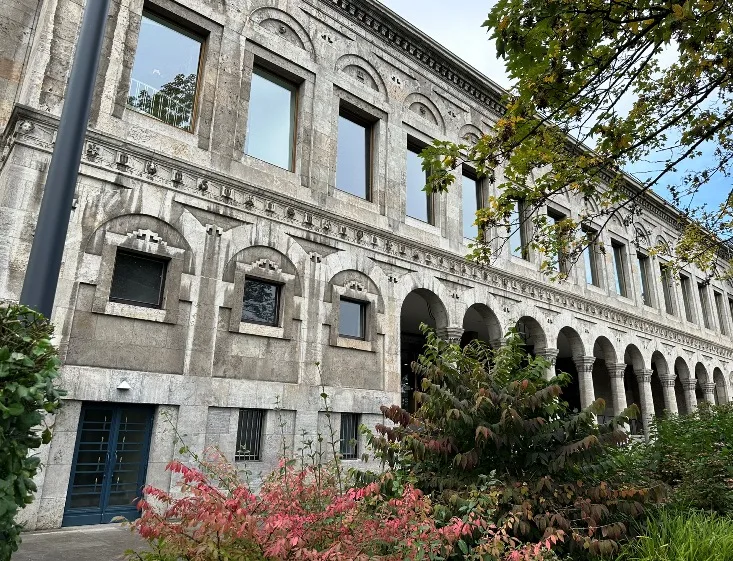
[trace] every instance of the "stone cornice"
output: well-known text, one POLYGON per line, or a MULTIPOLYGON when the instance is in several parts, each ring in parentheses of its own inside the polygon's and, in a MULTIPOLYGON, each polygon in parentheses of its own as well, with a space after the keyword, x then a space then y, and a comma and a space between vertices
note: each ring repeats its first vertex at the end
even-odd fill
MULTIPOLYGON (((296 200, 246 184, 233 177, 192 165, 90 130, 82 158, 82 165, 115 172, 116 177, 146 182, 231 209, 272 220, 343 243, 361 247, 375 254, 402 261, 406 270, 411 269, 410 262, 434 270, 440 276, 451 275, 462 284, 468 281, 487 286, 490 291, 500 290, 588 317, 602 319, 610 324, 675 343, 680 346, 715 355, 725 359, 733 359, 733 349, 702 338, 583 297, 554 285, 539 282, 490 267, 480 267, 458 255, 410 240, 371 226, 328 213, 321 207, 296 200)), ((49 153, 52 149, 58 120, 50 115, 17 105, 0 148, 0 171, 15 144, 24 145, 49 153)))

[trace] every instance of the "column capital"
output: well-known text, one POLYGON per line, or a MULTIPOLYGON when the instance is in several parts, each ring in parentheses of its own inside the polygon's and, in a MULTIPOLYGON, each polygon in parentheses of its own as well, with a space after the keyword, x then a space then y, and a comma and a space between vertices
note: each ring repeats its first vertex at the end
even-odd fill
POLYGON ((607 366, 609 373, 610 378, 619 378, 624 379, 625 372, 627 365, 624 363, 608 363, 607 366))
POLYGON ((594 356, 580 356, 573 358, 575 365, 579 372, 592 372, 592 368, 596 359, 594 356))
POLYGON ((682 379, 681 382, 684 388, 689 391, 690 390, 694 391, 696 389, 697 381, 695 378, 690 378, 686 379, 682 379))
POLYGON ((456 343, 460 342, 462 336, 464 331, 463 327, 452 326, 447 327, 443 327, 436 329, 436 334, 442 339, 451 343, 456 343))
POLYGON ((708 382, 709 383, 705 383, 701 384, 702 390, 703 388, 704 393, 709 394, 714 394, 716 388, 716 384, 708 382))
POLYGON ((653 370, 645 368, 635 371, 636 376, 638 382, 646 384, 651 382, 651 378, 653 374, 653 370))
POLYGON ((498 337, 500 338, 491 339, 489 342, 490 347, 493 349, 499 349, 507 345, 507 338, 505 337, 498 337))
POLYGON ((676 377, 673 375, 668 375, 670 374, 663 376, 660 375, 660 380, 662 384, 663 387, 668 387, 672 388, 674 387, 676 382, 676 377))
POLYGON ((549 361, 553 365, 555 365, 557 357, 559 353, 559 350, 555 348, 546 348, 544 349, 536 350, 535 354, 544 358, 549 361))

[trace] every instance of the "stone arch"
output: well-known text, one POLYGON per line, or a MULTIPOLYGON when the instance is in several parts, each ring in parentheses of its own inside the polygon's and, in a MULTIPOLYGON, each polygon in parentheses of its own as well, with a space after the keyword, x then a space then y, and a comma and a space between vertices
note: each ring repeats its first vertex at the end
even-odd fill
MULTIPOLYGON (((332 276, 328 283, 328 286, 336 286, 347 287, 357 291, 375 295, 377 298, 378 306, 377 311, 384 314, 384 302, 379 287, 370 276, 363 272, 355 269, 348 269, 339 272, 332 276)), ((330 290, 325 290, 324 301, 331 302, 332 295, 330 290)))
POLYGON ((404 410, 414 411, 416 407, 414 393, 420 386, 420 378, 413 370, 411 365, 421 353, 425 343, 425 339, 419 328, 420 324, 424 323, 439 333, 448 326, 448 313, 444 304, 434 292, 423 288, 416 288, 408 293, 403 300, 400 311, 400 357, 401 379, 401 405, 404 410))
POLYGON ((547 348, 547 337, 540 323, 535 319, 529 316, 523 316, 516 322, 515 326, 529 354, 534 355, 539 353, 547 348))
POLYGON ((632 421, 631 426, 631 430, 633 434, 643 434, 643 424, 642 419, 651 418, 651 411, 644 411, 642 406, 641 389, 638 379, 638 374, 642 373, 646 368, 646 362, 641 352, 636 345, 632 343, 627 346, 624 353, 624 362, 626 366, 624 373, 624 387, 626 394, 626 404, 635 403, 641 412, 640 418, 632 421))
POLYGON ((695 388, 695 393, 698 404, 705 401, 705 385, 710 382, 710 376, 706 368, 702 362, 698 362, 695 366, 694 377, 697 381, 695 388))
POLYGON ((315 51, 312 39, 306 30, 295 18, 285 11, 272 7, 262 7, 253 11, 250 15, 250 20, 253 24, 258 25, 263 29, 268 32, 279 36, 286 41, 307 52, 312 60, 316 59, 315 51))
POLYGON ((689 367, 686 362, 682 357, 678 357, 675 361, 674 367, 675 379, 675 394, 677 402, 678 410, 680 414, 686 414, 690 412, 690 407, 686 396, 687 392, 685 385, 691 379, 689 367))
POLYGON ((650 238, 648 230, 645 225, 637 222, 634 226, 635 239, 634 241, 636 246, 647 249, 650 247, 650 238))
POLYGON ((613 391, 611 373, 616 367, 618 360, 616 350, 610 339, 605 336, 598 336, 594 342, 593 349, 593 355, 595 359, 593 366, 593 384, 594 394, 597 399, 600 398, 605 401, 606 408, 603 414, 599 416, 599 421, 603 422, 614 416, 613 391))
POLYGON ((190 244, 180 231, 167 222, 155 216, 144 214, 124 214, 110 219, 100 224, 86 239, 82 245, 85 253, 101 255, 105 242, 105 233, 114 234, 142 239, 157 240, 162 243, 185 250, 183 266, 183 272, 187 274, 195 274, 195 256, 190 244))
POLYGON ((408 95, 405 100, 405 108, 413 112, 421 118, 431 122, 439 128, 441 133, 445 134, 445 121, 438 107, 425 95, 416 92, 408 95))
POLYGON ((560 345, 561 337, 563 340, 563 345, 567 344, 569 347, 570 354, 573 358, 585 356, 585 351, 584 344, 581 337, 576 330, 568 326, 564 326, 560 331, 558 335, 558 349, 560 349, 560 345))
POLYGON ((652 395, 654 407, 654 412, 656 416, 661 416, 665 410, 676 410, 676 403, 672 406, 665 402, 665 392, 663 382, 663 378, 669 378, 669 368, 666 360, 663 354, 659 351, 655 350, 652 355, 651 364, 652 372, 651 383, 652 395))
POLYGON ((302 296, 302 285, 300 276, 296 266, 287 256, 278 250, 272 247, 263 245, 253 245, 242 249, 230 257, 224 268, 222 280, 226 282, 234 282, 237 264, 260 267, 275 268, 280 270, 285 274, 294 276, 294 296, 302 296))
POLYGON ((728 389, 724 374, 720 368, 716 367, 713 371, 713 380, 715 384, 715 400, 716 404, 721 405, 730 401, 728 389))
MULTIPOLYGON (((556 360, 556 372, 566 372, 572 376, 572 381, 562 389, 562 397, 569 405, 571 409, 578 410, 582 409, 583 405, 583 401, 581 397, 581 382, 580 377, 586 375, 581 366, 580 368, 576 362, 585 358, 585 347, 581 337, 576 330, 568 326, 566 326, 559 330, 556 341, 556 346, 558 353, 556 360)), ((590 378, 587 383, 592 385, 590 378)))
POLYGON ((386 101, 388 97, 387 88, 381 75, 378 71, 369 61, 358 55, 352 54, 347 54, 340 57, 335 64, 335 71, 342 72, 351 78, 382 94, 386 101))
POLYGON ((471 124, 465 124, 460 128, 458 136, 459 141, 466 141, 472 143, 476 143, 484 134, 478 126, 471 124))
POLYGON ((500 322, 495 314, 487 305, 480 303, 476 303, 469 307, 464 314, 463 323, 463 333, 461 341, 463 346, 474 339, 479 339, 493 346, 501 339, 503 335, 500 322))

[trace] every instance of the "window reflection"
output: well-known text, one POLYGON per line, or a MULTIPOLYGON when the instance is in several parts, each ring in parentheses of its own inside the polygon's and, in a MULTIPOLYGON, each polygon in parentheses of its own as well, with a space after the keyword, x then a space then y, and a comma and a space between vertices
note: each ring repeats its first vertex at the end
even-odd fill
POLYGON ((360 339, 365 339, 365 315, 366 303, 347 299, 340 299, 339 322, 339 336, 360 339))
POLYGON ((115 261, 109 299, 113 301, 148 307, 160 308, 162 304, 165 275, 167 264, 167 260, 149 256, 118 250, 115 261))
POLYGON ((279 302, 280 285, 249 278, 245 278, 243 306, 241 319, 243 322, 256 323, 276 326, 279 322, 278 312, 279 302))
POLYGON ((365 199, 370 199, 370 175, 369 171, 371 126, 343 111, 339 114, 338 127, 336 188, 365 199))
POLYGON ((152 13, 144 12, 142 17, 137 50, 131 76, 131 82, 127 102, 128 106, 176 127, 188 130, 192 130, 197 88, 202 39, 180 27, 152 13))
POLYGON ((478 229, 475 224, 477 211, 480 207, 480 196, 476 179, 464 172, 462 177, 463 219, 463 237, 474 239, 478 237, 478 229))
POLYGON ((427 174, 422 168, 422 160, 419 155, 422 149, 415 145, 409 144, 407 150, 406 175, 406 215, 413 218, 432 224, 433 222, 429 195, 423 190, 427 182, 427 174))
POLYGON ((293 170, 294 125, 295 119, 295 86, 290 83, 259 68, 255 68, 253 72, 250 96, 247 129, 245 141, 245 153, 256 158, 288 170, 293 170))

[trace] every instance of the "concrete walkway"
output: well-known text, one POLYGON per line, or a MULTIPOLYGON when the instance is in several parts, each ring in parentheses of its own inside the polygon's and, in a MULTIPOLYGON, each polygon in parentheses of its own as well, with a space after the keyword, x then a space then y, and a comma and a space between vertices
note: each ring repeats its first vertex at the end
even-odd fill
POLYGON ((145 544, 143 540, 118 524, 104 524, 106 525, 82 526, 47 531, 27 532, 22 534, 22 542, 18 551, 12 557, 12 561, 56 561, 60 559, 72 561, 118 561, 124 559, 124 552, 129 549, 135 549, 139 551, 145 549, 145 544))

